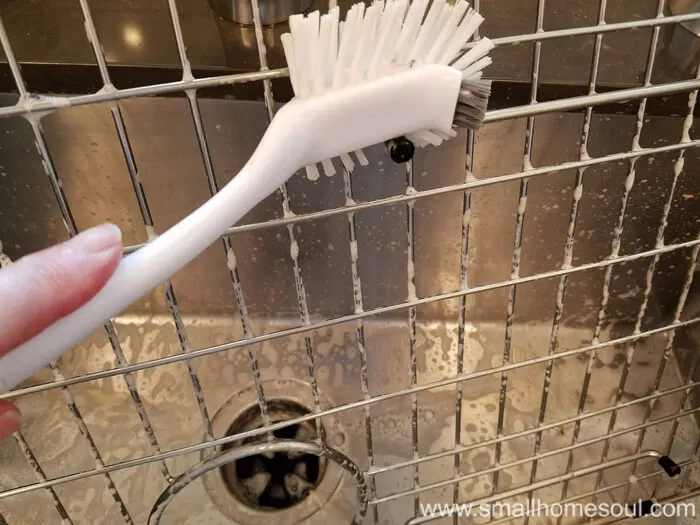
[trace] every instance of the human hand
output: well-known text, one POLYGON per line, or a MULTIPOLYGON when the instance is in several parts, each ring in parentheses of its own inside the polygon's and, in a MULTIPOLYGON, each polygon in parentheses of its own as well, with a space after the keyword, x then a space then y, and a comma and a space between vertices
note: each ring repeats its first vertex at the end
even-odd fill
MULTIPOLYGON (((115 225, 105 224, 85 231, 72 239, 63 243, 21 258, 14 264, 0 270, 0 357, 38 334, 57 320, 69 314, 84 304, 102 288, 117 267, 122 251, 121 232, 115 225)), ((0 440, 17 430, 21 417, 17 408, 7 401, 0 401, 0 440)))

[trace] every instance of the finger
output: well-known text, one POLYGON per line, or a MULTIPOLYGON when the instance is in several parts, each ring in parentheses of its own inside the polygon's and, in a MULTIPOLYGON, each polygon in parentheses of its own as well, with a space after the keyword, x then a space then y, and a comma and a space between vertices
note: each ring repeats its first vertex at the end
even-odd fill
POLYGON ((0 440, 12 434, 18 427, 21 420, 21 416, 17 408, 13 405, 5 401, 0 401, 0 440))
POLYGON ((0 356, 35 336, 57 320, 80 307, 102 288, 117 266, 122 252, 121 232, 115 225, 106 224, 86 231, 66 242, 27 256, 19 260, 14 264, 0 271, 0 356))

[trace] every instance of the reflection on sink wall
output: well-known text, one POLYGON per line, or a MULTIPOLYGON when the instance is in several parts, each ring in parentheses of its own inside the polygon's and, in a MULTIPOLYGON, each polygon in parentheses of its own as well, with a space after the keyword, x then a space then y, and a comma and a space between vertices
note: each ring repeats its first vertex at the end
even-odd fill
MULTIPOLYGON (((148 240, 109 111, 98 105, 60 109, 42 120, 50 150, 73 216, 80 229, 111 220, 121 227, 128 246, 148 240)), ((162 232, 204 202, 210 195, 186 100, 174 98, 128 99, 121 104, 139 172, 157 232, 162 232)), ((0 222, 0 239, 12 259, 66 238, 61 217, 34 147, 28 125, 20 118, 2 119, 0 162, 3 172, 0 213, 12 219, 0 222)), ((311 315, 326 318, 353 313, 350 247, 347 216, 341 213, 293 224, 299 251, 299 262, 311 315)), ((299 314, 287 225, 275 225, 231 236, 247 308, 252 316, 295 319, 299 314)), ((364 307, 370 309, 405 301, 408 293, 406 206, 404 202, 359 211, 355 215, 364 307)), ((415 262, 417 295, 422 298, 459 289, 463 192, 454 191, 419 199, 415 205, 415 262)), ((514 180, 472 190, 468 278, 471 288, 509 280, 519 183, 514 180)), ((519 275, 525 276, 558 269, 562 263, 575 174, 572 170, 535 177, 530 181, 519 275)), ((204 99, 200 101, 217 180, 221 187, 242 167, 265 130, 266 113, 262 103, 204 99)), ((574 264, 597 262, 608 256, 628 166, 626 161, 587 168, 575 239, 574 264)), ((637 182, 630 198, 620 254, 652 249, 673 172, 674 153, 641 159, 636 165, 637 182)), ((224 246, 217 242, 172 279, 182 312, 194 315, 216 315, 237 313, 224 246)), ((476 138, 474 179, 478 180, 521 172, 525 121, 511 121, 486 125, 476 138)), ((544 166, 577 159, 581 115, 560 114, 537 117, 532 164, 544 166)), ((420 191, 464 183, 465 141, 463 136, 440 147, 418 151, 413 167, 415 188, 420 191)), ((352 173, 353 198, 359 203, 404 194, 406 190, 405 167, 393 164, 381 146, 369 149, 370 165, 352 173)), ((312 182, 297 173, 288 183, 291 211, 299 216, 345 205, 342 174, 312 182)), ((592 328, 600 300, 603 270, 591 270, 570 275, 564 310, 566 322, 592 328)), ((609 313, 612 320, 633 320, 643 295, 646 260, 627 263, 614 272, 609 313)), ((634 117, 594 115, 589 152, 597 156, 628 150, 634 117)), ((650 310, 651 318, 673 310, 689 253, 682 252, 661 256, 654 281, 659 304, 650 310)), ((519 285, 517 321, 552 320, 558 278, 519 285)), ((666 232, 667 244, 691 240, 694 231, 688 227, 698 183, 693 177, 681 177, 666 232)), ((469 318, 501 321, 505 316, 507 287, 468 296, 469 318)), ((659 145, 676 139, 681 121, 654 117, 645 127, 642 145, 659 145)), ((282 199, 277 192, 247 215, 242 225, 282 218, 282 199)), ((456 299, 420 306, 424 318, 456 319, 458 308, 456 299)), ((168 310, 162 294, 151 293, 128 310, 135 313, 162 313, 168 310)), ((698 154, 692 149, 686 155, 686 172, 692 171, 698 154)))
MULTIPOLYGON (((519 180, 486 185, 490 178, 521 173, 524 120, 487 125, 476 137, 474 173, 465 175, 465 137, 419 152, 412 168, 417 192, 473 182, 470 218, 468 280, 471 288, 507 281, 510 277, 519 180)), ((100 106, 63 108, 42 119, 48 145, 75 221, 80 229, 108 220, 119 224, 130 246, 148 240, 108 108, 100 106)), ((161 232, 210 197, 186 99, 152 98, 122 101, 121 106, 156 232, 161 232)), ((24 119, 0 119, 0 241, 13 259, 67 237, 59 211, 24 119)), ((301 324, 288 226, 275 224, 236 233, 231 238, 253 335, 269 334, 301 324)), ((172 278, 191 350, 244 340, 229 270, 234 260, 218 242, 172 278)), ((300 270, 311 315, 318 320, 354 313, 347 213, 334 214, 293 224, 300 270)), ((358 261, 365 310, 402 302, 408 298, 407 204, 402 202, 355 212, 358 261)), ((460 189, 420 198, 415 202, 415 272, 417 297, 427 297, 459 289, 464 194, 460 189)), ((562 261, 576 172, 568 170, 530 178, 519 275, 527 276, 558 269, 562 261)), ((69 387, 101 454, 108 464, 153 453, 123 378, 115 377, 69 387)), ((178 362, 137 372, 133 377, 162 451, 202 442, 205 431, 187 367, 178 362)), ((59 389, 20 397, 26 439, 49 478, 93 468, 94 461, 59 389)), ((203 99, 200 104, 218 183, 223 186, 242 167, 265 130, 266 112, 262 103, 203 99)), ((587 169, 575 241, 574 266, 607 258, 629 164, 621 161, 587 169)), ((352 321, 309 333, 323 408, 334 407, 363 398, 356 323, 352 321)), ((161 287, 131 306, 114 323, 127 363, 138 363, 179 354, 183 348, 161 287)), ((364 327, 369 395, 395 392, 410 385, 408 312, 404 310, 366 319, 364 327)), ((674 154, 640 159, 627 212, 621 254, 652 249, 673 172, 674 154)), ((415 349, 418 385, 456 375, 459 299, 448 299, 418 306, 415 349)), ((501 366, 508 287, 468 295, 464 372, 501 366)), ((518 285, 512 348, 515 361, 546 355, 558 278, 518 285)), ((194 360, 205 407, 213 417, 235 393, 254 384, 247 352, 241 347, 194 360)), ((599 268, 570 275, 558 351, 588 345, 600 302, 603 273, 599 268)), ((411 398, 404 396, 374 405, 371 410, 376 465, 392 465, 412 458, 411 398)), ((418 449, 421 456, 453 447, 456 429, 454 385, 418 394, 418 449)), ((557 114, 537 118, 532 162, 536 168, 578 159, 581 114, 557 114)), ((500 376, 496 374, 464 383, 462 443, 473 443, 495 436, 500 376)), ((614 269, 608 319, 616 324, 601 334, 602 342, 629 333, 643 296, 646 259, 614 269)), ((305 339, 297 334, 255 345, 264 390, 280 378, 310 382, 305 339)), ((118 524, 124 522, 105 488, 105 477, 97 476, 56 488, 75 523, 118 524)), ((353 198, 358 204, 406 193, 406 167, 393 165, 381 146, 368 150, 370 165, 352 173, 353 198)), ((536 423, 544 364, 511 372, 504 432, 516 432, 536 423)), ((164 483, 158 462, 113 473, 114 482, 135 520, 142 524, 164 483)), ((342 174, 312 182, 299 173, 289 180, 290 209, 297 217, 346 205, 342 174)), ((547 421, 575 415, 586 361, 578 356, 556 362, 547 421)), ((687 252, 659 258, 646 327, 673 308, 687 267, 687 252)), ((102 330, 59 361, 60 372, 69 377, 116 367, 115 353, 102 330)), ((600 350, 586 409, 605 407, 613 403, 627 348, 610 347, 600 350)), ((690 240, 697 215, 698 178, 681 177, 669 221, 667 244, 690 240)), ((602 156, 629 149, 634 117, 595 115, 589 153, 602 156)), ((173 523, 227 523, 198 482, 179 495, 169 513, 173 523)), ((637 345, 628 395, 647 395, 666 342, 659 334, 637 345)), ((363 410, 344 410, 331 434, 362 469, 368 469, 363 410)), ((61 523, 52 504, 36 506, 44 491, 0 500, 0 510, 11 523, 61 523)), ((0 491, 37 481, 14 440, 0 444, 0 491)), ((660 145, 677 139, 680 120, 655 118, 646 123, 641 145, 660 145)), ((376 476, 378 496, 412 488, 413 473, 405 469, 376 476)), ((281 196, 275 193, 240 223, 247 226, 284 217, 281 196)), ((378 505, 379 524, 402 523, 413 512, 409 500, 378 505)), ((420 467, 421 483, 439 482, 452 475, 452 457, 428 462, 420 467)), ((697 432, 690 418, 684 418, 673 454, 681 461, 689 456, 697 432)), ((462 474, 486 468, 493 459, 493 447, 463 454, 462 474)), ((486 474, 458 485, 463 501, 489 493, 493 479, 486 474)), ((515 460, 532 455, 532 436, 505 444, 503 456, 515 460)), ((502 491, 528 481, 528 468, 504 470, 497 487, 502 491)), ((612 440, 611 455, 631 454, 636 446, 634 433, 612 440)), ((169 471, 179 474, 202 458, 198 453, 167 460, 169 471)), ((678 411, 680 393, 655 404, 653 418, 678 411)), ((620 411, 620 426, 638 424, 645 415, 645 406, 620 411)), ((548 434, 545 447, 565 447, 571 442, 570 429, 548 434)), ((314 517, 312 524, 339 523, 332 505, 314 517)), ((604 433, 598 418, 582 426, 581 439, 604 433)), ((656 426, 644 446, 661 449, 666 435, 656 426)), ((427 492, 431 502, 451 501, 452 487, 427 492)), ((565 463, 541 461, 542 475, 561 473, 565 463)), ((661 389, 679 384, 675 367, 668 366, 661 389)), ((608 484, 627 479, 626 469, 606 470, 608 484)), ((582 466, 599 460, 599 447, 577 457, 582 466)), ((687 174, 698 166, 697 151, 689 150, 686 161, 687 174)), ((591 479, 572 482, 572 491, 592 490, 591 479)), ((51 381, 49 372, 41 371, 28 384, 51 381)))
MULTIPOLYGON (((139 1, 121 0, 90 0, 89 4, 109 63, 157 66, 163 65, 176 66, 180 65, 166 0, 139 1)), ((93 64, 94 57, 83 31, 83 20, 78 1, 71 0, 46 0, 39 2, 8 0, 3 3, 2 16, 18 59, 23 62, 93 64)), ((260 69, 253 29, 219 18, 206 0, 190 0, 177 3, 190 62, 195 67, 227 67, 237 71, 254 71, 260 69)), ((651 27, 637 30, 608 33, 604 38, 598 80, 602 84, 642 84, 651 34, 651 27)), ((595 40, 593 34, 543 42, 540 82, 587 83, 595 40)), ((537 3, 529 0, 510 0, 497 2, 482 2, 480 8, 485 17, 484 34, 493 37, 532 33, 536 31, 537 3)), ((596 25, 598 16, 598 4, 587 0, 546 0, 544 15, 544 30, 596 25)), ((530 81, 533 45, 501 46, 493 52, 494 64, 489 71, 490 77, 530 81)), ((638 0, 634 2, 608 2, 606 16, 607 24, 656 17, 658 0, 638 0)), ((665 43, 673 36, 664 32, 652 81, 656 83, 687 78, 690 73, 677 70, 672 59, 665 55, 665 43)), ((284 67, 279 35, 288 30, 285 23, 264 30, 269 67, 284 67)), ((327 9, 328 1, 313 0, 310 9, 327 9)), ((343 9, 352 4, 353 0, 342 0, 338 3, 343 9)))

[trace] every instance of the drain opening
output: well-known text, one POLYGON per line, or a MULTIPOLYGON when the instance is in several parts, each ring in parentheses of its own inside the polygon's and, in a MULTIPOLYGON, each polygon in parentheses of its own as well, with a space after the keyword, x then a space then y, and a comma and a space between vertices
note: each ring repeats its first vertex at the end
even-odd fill
MULTIPOLYGON (((315 487, 322 481, 327 462, 326 458, 314 455, 291 452, 274 453, 254 455, 226 465, 220 469, 225 484, 229 491, 241 504, 260 510, 280 510, 290 508, 304 501, 315 487)), ((270 423, 276 423, 296 418, 311 413, 306 407, 288 400, 269 400, 267 404, 270 423)), ((260 407, 256 404, 245 410, 230 426, 225 435, 229 436, 264 427, 260 407)), ((317 440, 318 435, 315 421, 307 421, 273 431, 274 438, 278 440, 291 439, 305 441, 317 440)), ((225 445, 222 449, 227 450, 234 447, 265 442, 268 435, 260 435, 225 445)))

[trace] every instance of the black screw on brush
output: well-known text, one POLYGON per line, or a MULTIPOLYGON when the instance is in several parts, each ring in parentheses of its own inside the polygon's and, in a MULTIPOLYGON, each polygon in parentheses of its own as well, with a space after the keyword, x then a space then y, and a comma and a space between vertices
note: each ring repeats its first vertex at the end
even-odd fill
POLYGON ((403 136, 402 136, 385 141, 385 147, 391 159, 396 163, 401 164, 409 161, 413 158, 415 151, 415 146, 410 140, 403 136))

